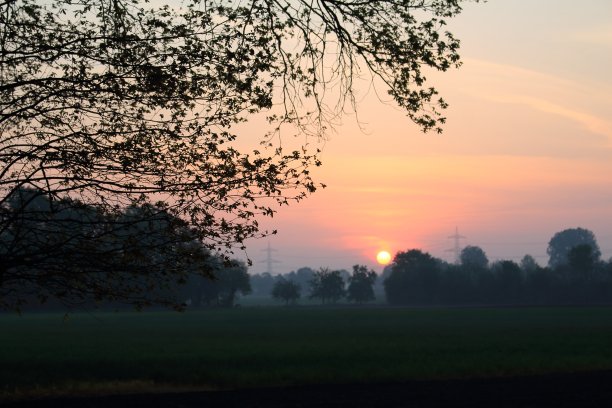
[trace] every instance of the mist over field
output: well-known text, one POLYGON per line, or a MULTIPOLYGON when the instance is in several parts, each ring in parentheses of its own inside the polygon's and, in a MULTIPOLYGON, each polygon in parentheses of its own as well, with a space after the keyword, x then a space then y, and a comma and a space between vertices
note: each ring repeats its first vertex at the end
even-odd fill
POLYGON ((1 339, 3 393, 21 393, 31 389, 36 394, 106 392, 113 389, 151 390, 156 387, 183 389, 228 389, 316 384, 378 383, 393 381, 499 377, 609 369, 612 362, 607 348, 612 336, 610 308, 486 308, 432 309, 317 307, 311 308, 245 307, 239 310, 189 311, 179 315, 167 312, 75 314, 63 322, 57 314, 30 314, 24 317, 0 316, 4 329, 1 339))

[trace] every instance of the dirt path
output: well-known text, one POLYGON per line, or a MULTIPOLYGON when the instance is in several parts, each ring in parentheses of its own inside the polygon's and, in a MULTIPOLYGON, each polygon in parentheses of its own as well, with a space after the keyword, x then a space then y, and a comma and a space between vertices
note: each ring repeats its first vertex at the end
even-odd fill
POLYGON ((492 379, 455 380, 443 381, 417 381, 381 384, 295 387, 228 391, 122 395, 98 397, 65 397, 3 404, 5 408, 161 408, 232 407, 241 408, 268 407, 278 408, 319 407, 407 407, 516 408, 550 407, 559 408, 571 407, 590 408, 600 408, 612 406, 612 371, 492 379))

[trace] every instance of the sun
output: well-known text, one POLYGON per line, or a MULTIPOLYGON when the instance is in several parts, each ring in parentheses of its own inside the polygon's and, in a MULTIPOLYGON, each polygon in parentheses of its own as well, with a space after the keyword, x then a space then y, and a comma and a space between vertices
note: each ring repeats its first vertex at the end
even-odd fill
POLYGON ((382 250, 384 251, 379 251, 376 256, 376 259, 379 264, 383 265, 387 265, 391 260, 391 254, 387 251, 382 250))

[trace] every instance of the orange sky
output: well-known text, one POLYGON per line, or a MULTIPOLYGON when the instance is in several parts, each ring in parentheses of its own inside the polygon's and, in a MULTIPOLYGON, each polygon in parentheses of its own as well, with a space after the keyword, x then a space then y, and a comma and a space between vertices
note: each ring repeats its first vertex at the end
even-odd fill
POLYGON ((350 269, 356 262, 377 268, 374 257, 380 248, 395 252, 419 247, 437 257, 452 260, 452 240, 447 238, 456 228, 467 237, 461 244, 480 245, 491 259, 520 259, 525 253, 533 254, 541 265, 547 264, 546 245, 552 234, 563 229, 580 226, 594 231, 605 258, 612 256, 612 78, 612 3, 608 0, 586 0, 577 7, 574 0, 491 0, 486 4, 468 5, 462 15, 450 24, 450 28, 462 41, 463 68, 429 77, 451 106, 447 112, 448 122, 442 135, 423 134, 394 105, 381 103, 373 92, 362 89, 359 111, 361 130, 353 116, 346 116, 324 145, 323 166, 314 175, 329 186, 299 204, 286 207, 265 224, 280 231, 268 240, 248 241, 248 255, 254 262, 251 273, 267 271, 265 248, 269 242, 275 250, 273 273, 289 272, 303 266, 350 269))

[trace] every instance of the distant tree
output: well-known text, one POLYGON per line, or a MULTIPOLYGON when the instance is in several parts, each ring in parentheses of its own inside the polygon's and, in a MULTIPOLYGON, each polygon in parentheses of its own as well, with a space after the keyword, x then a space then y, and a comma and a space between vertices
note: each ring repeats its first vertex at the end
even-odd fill
POLYGON ((300 297, 301 287, 296 283, 282 277, 277 279, 273 286, 271 293, 272 297, 275 299, 284 301, 287 306, 290 303, 295 303, 300 297))
POLYGON ((556 268, 562 265, 568 265, 569 263, 568 255, 572 248, 581 245, 587 245, 591 246, 592 250, 591 256, 596 260, 599 260, 601 253, 594 234, 591 230, 580 228, 571 228, 556 233, 551 239, 548 244, 547 252, 550 258, 548 263, 551 268, 556 268))
POLYGON ((497 281, 496 290, 497 302, 516 302, 520 300, 521 295, 523 288, 524 278, 520 267, 517 263, 510 260, 502 260, 494 263, 491 267, 497 281))
POLYGON ((361 304, 366 302, 375 300, 375 297, 373 287, 377 277, 376 273, 372 270, 368 270, 367 266, 361 265, 354 265, 352 275, 348 278, 349 283, 347 291, 348 292, 347 299, 361 304))
POLYGON ((196 273, 207 278, 211 278, 211 269, 203 266, 211 257, 210 253, 184 221, 166 212, 163 206, 144 204, 121 208, 111 213, 100 212, 96 208, 72 198, 56 199, 39 190, 25 188, 16 191, 0 210, 0 217, 13 217, 9 227, 0 230, 0 308, 19 310, 22 305, 31 305, 52 299, 69 307, 88 304, 120 301, 142 307, 153 303, 182 308, 182 302, 168 289, 185 281, 188 275, 196 273))
POLYGON ((612 302, 612 258, 606 262, 602 262, 601 267, 601 281, 597 283, 599 283, 602 289, 604 302, 612 302))
POLYGON ((442 272, 440 276, 440 291, 441 301, 453 304, 460 304, 473 303, 474 301, 473 293, 474 279, 471 272, 462 266, 453 264, 447 264, 442 268, 442 272))
MULTIPOLYGON (((215 277, 215 279, 198 279, 199 283, 198 289, 198 293, 200 297, 196 297, 193 306, 199 306, 216 307, 221 306, 220 299, 220 289, 218 277, 215 277)), ((217 272, 215 269, 215 273, 217 272)))
POLYGON ((557 292, 559 288, 559 275, 549 268, 537 265, 535 269, 527 269, 523 267, 522 268, 525 274, 526 297, 530 303, 539 304, 550 304, 556 302, 557 298, 557 292))
POLYGON ((399 252, 395 257, 391 267, 391 272, 388 278, 384 281, 384 285, 387 301, 391 304, 409 304, 432 303, 436 293, 440 270, 440 262, 430 255, 419 250, 414 249, 406 252, 399 252))
POLYGON ((474 279, 475 293, 474 299, 477 303, 486 304, 494 304, 499 302, 498 293, 499 286, 497 277, 490 267, 489 268, 476 271, 470 278, 474 279))
POLYGON ((250 280, 253 291, 253 295, 267 296, 271 291, 274 285, 275 281, 274 277, 268 272, 263 272, 265 273, 251 275, 250 280))
POLYGON ((345 287, 345 283, 339 270, 331 270, 327 268, 321 268, 315 272, 310 283, 311 290, 309 298, 319 298, 323 304, 330 303, 335 303, 346 295, 345 287))
POLYGON ((246 295, 252 292, 250 282, 250 278, 248 273, 248 269, 245 263, 241 261, 232 261, 230 266, 223 267, 214 272, 217 279, 219 302, 220 305, 226 307, 233 307, 238 294, 246 295))
POLYGON ((567 255, 568 263, 569 266, 575 279, 581 281, 590 281, 599 260, 598 254, 594 251, 592 246, 588 244, 581 244, 571 248, 567 255))
POLYGON ((313 279, 315 271, 309 267, 302 267, 296 270, 298 271, 293 271, 283 277, 294 282, 298 284, 302 288, 306 288, 310 286, 310 281, 313 279))
POLYGON ((176 287, 182 302, 189 308, 199 308, 205 306, 219 306, 219 288, 218 279, 216 275, 220 269, 224 268, 230 264, 223 256, 216 254, 205 260, 192 260, 187 269, 188 274, 184 282, 176 287), (199 272, 202 269, 207 270, 209 275, 205 276, 199 272))
POLYGON ((227 260, 221 256, 216 257, 212 267, 213 269, 214 278, 203 279, 198 276, 190 276, 186 284, 187 290, 183 292, 188 300, 191 300, 191 306, 196 307, 200 305, 214 307, 234 307, 238 295, 246 295, 250 294, 252 290, 247 266, 244 262, 236 260, 227 260))
POLYGON ((521 259, 520 263, 520 267, 524 273, 531 273, 535 271, 539 266, 533 256, 527 254, 521 259))
POLYGON ((461 252, 460 257, 461 265, 469 269, 484 269, 488 267, 488 259, 484 251, 480 247, 476 246, 466 246, 461 252))

